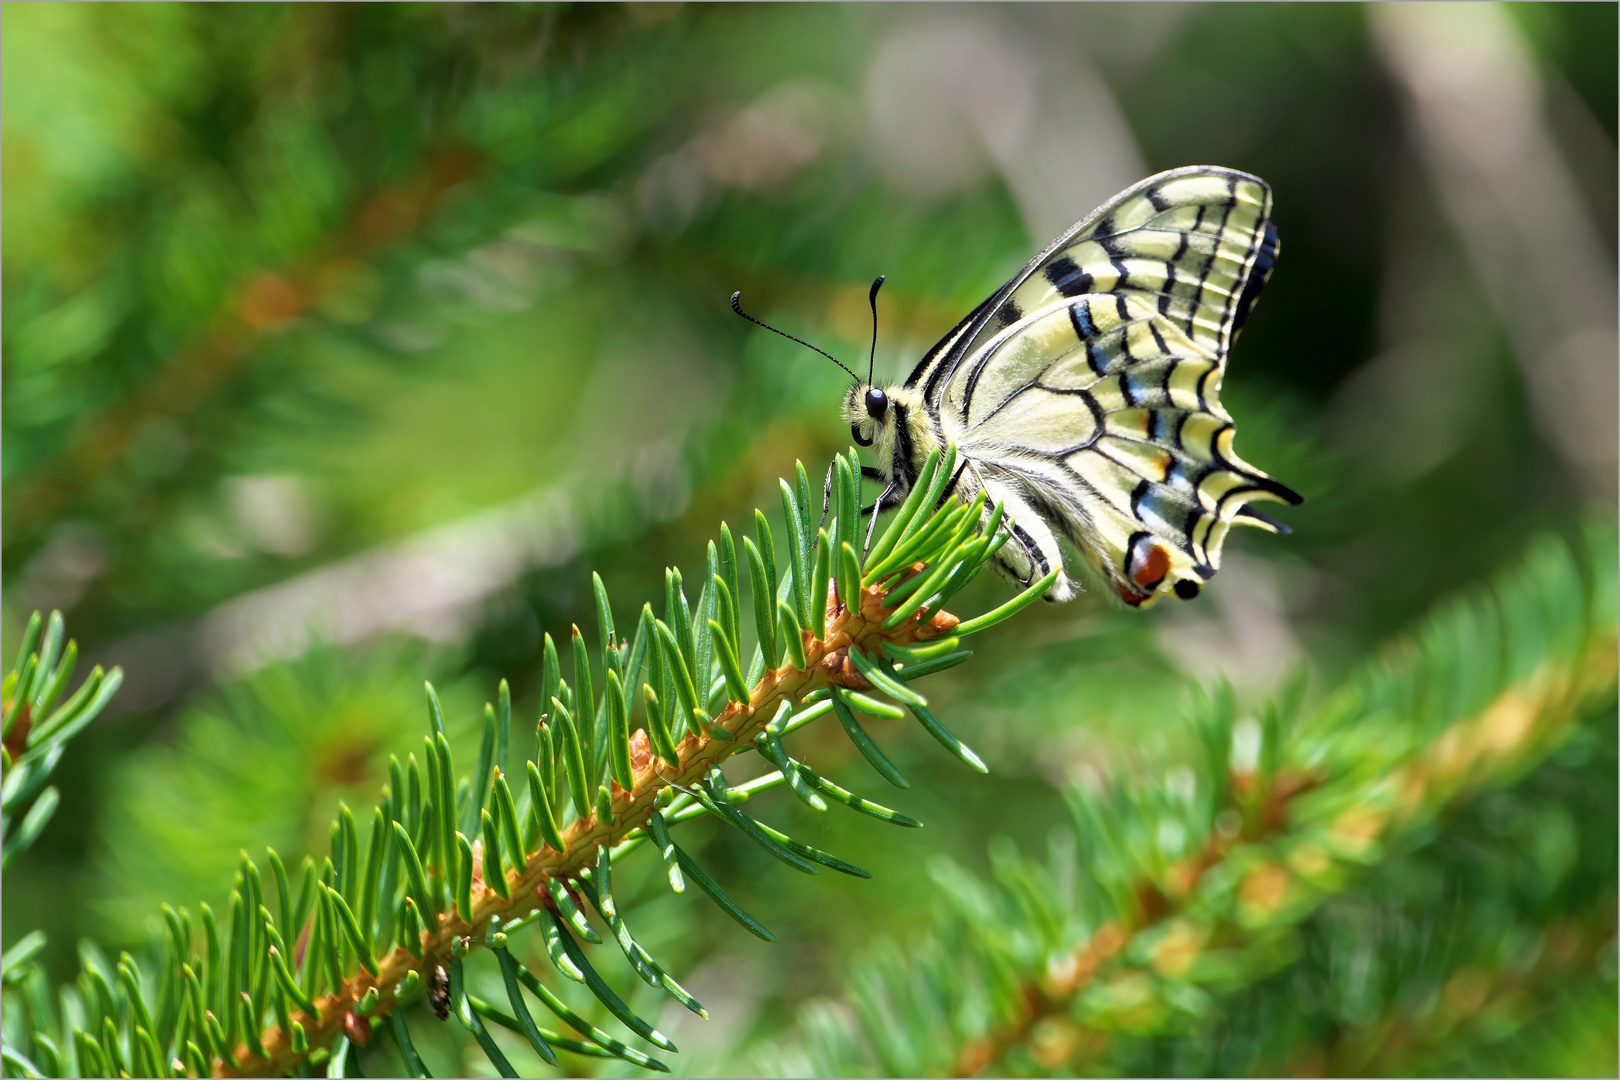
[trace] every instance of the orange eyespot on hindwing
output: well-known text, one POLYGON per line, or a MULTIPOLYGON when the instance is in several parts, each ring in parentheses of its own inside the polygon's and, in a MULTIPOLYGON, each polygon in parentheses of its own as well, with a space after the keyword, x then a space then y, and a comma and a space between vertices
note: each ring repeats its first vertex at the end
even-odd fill
POLYGON ((1132 540, 1127 573, 1132 582, 1144 589, 1151 591, 1162 581, 1169 569, 1170 563, 1169 553, 1162 543, 1147 534, 1140 534, 1132 540))

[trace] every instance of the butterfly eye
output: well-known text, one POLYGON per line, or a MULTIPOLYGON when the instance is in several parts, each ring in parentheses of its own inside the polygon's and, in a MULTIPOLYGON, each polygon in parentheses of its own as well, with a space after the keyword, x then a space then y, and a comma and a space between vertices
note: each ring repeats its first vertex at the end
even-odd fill
POLYGON ((868 391, 865 396, 865 403, 868 414, 875 420, 881 420, 887 409, 887 398, 883 391, 875 388, 868 391))

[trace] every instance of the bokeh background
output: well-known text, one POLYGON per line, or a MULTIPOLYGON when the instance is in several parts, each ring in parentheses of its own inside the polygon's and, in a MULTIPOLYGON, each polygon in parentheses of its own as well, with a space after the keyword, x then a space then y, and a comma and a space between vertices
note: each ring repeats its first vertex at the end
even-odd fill
MULTIPOLYGON (((134 948, 161 904, 220 903, 240 849, 321 850, 336 802, 374 799, 388 758, 421 739, 423 678, 439 685, 464 737, 501 676, 532 717, 542 633, 592 626, 589 571, 599 570, 628 617, 661 589, 664 565, 696 566, 717 523, 778 506, 775 483, 801 457, 813 472, 846 441, 837 368, 732 316, 728 296, 855 363, 868 344, 867 283, 885 272, 876 365, 892 378, 1059 230, 1135 179, 1183 163, 1234 165, 1270 180, 1284 248, 1272 283, 1235 349, 1224 393, 1245 457, 1308 495, 1289 536, 1234 535, 1222 573, 1198 602, 1137 614, 1097 594, 1005 625, 933 695, 947 720, 992 764, 988 779, 967 772, 908 730, 885 743, 915 782, 891 804, 929 823, 920 834, 779 808, 800 834, 881 872, 876 881, 793 880, 740 838, 699 822, 688 837, 782 941, 766 947, 702 902, 650 893, 638 923, 716 1018, 674 1024, 688 1072, 750 1071, 807 998, 838 994, 846 966, 884 933, 902 939, 929 908, 931 855, 981 867, 994 835, 1039 852, 1064 815, 1057 785, 1173 746, 1191 687, 1224 677, 1257 702, 1304 662, 1315 694, 1444 595, 1501 567, 1538 531, 1571 531, 1592 506, 1612 514, 1616 482, 1616 5, 1413 5, 83 5, 8 3, 3 10, 4 648, 33 609, 61 608, 87 659, 126 668, 126 689, 58 769, 65 806, 5 882, 4 941, 45 928, 53 971, 71 977, 79 938, 134 948)), ((864 776, 840 737, 808 735, 806 757, 836 775, 864 776)), ((967 610, 1005 594, 986 583, 961 599, 967 610)))

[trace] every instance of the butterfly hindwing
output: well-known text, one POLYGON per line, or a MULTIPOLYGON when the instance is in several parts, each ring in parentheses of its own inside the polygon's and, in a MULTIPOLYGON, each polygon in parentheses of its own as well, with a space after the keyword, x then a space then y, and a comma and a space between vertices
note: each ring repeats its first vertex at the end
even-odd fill
MULTIPOLYGON (((982 480, 988 501, 1005 507, 1005 519, 1013 537, 998 553, 998 562, 1009 575, 1026 585, 1063 565, 1062 549, 1036 494, 1044 488, 1038 477, 998 464, 986 462, 975 464, 976 477, 982 480)), ((1075 591, 1067 578, 1061 577, 1048 595, 1059 601, 1071 599, 1075 591)))
POLYGON ((1225 169, 1193 167, 1151 177, 1115 198, 1061 237, 941 342, 907 382, 920 388, 944 439, 955 442, 977 471, 963 483, 1008 499, 1008 515, 1025 533, 1003 549, 1005 569, 1021 579, 1040 564, 1062 565, 1054 535, 1063 535, 1091 557, 1126 601, 1145 604, 1168 590, 1189 597, 1217 570, 1223 538, 1234 519, 1274 529, 1272 520, 1245 507, 1253 498, 1300 502, 1298 495, 1237 458, 1232 448, 1233 424, 1218 400, 1227 351, 1274 264, 1279 242, 1269 215, 1270 189, 1257 178, 1225 169))

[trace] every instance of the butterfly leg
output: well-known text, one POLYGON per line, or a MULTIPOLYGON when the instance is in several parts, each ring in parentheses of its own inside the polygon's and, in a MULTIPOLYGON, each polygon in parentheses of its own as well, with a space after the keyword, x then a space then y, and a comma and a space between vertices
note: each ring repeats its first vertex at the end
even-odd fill
POLYGON ((895 484, 891 482, 884 489, 876 501, 870 507, 862 508, 861 513, 870 513, 871 517, 866 534, 862 552, 863 562, 866 553, 870 548, 878 516, 883 512, 903 502, 903 498, 898 494, 895 484))
POLYGON ((819 535, 825 524, 830 505, 830 498, 836 462, 830 464, 824 481, 823 504, 820 519, 817 526, 817 536, 812 545, 812 551, 816 543, 819 543, 819 535))

